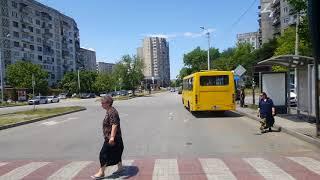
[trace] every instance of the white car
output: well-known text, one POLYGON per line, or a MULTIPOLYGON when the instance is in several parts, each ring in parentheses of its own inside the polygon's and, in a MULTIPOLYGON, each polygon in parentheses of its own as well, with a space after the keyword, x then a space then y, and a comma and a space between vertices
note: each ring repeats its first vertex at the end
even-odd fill
POLYGON ((292 92, 290 92, 290 106, 297 106, 297 97, 296 93, 292 92))
POLYGON ((57 103, 61 100, 56 96, 47 96, 48 102, 51 103, 57 103))
POLYGON ((29 100, 28 103, 29 105, 38 104, 47 104, 48 102, 48 100, 46 96, 36 96, 36 97, 29 100))

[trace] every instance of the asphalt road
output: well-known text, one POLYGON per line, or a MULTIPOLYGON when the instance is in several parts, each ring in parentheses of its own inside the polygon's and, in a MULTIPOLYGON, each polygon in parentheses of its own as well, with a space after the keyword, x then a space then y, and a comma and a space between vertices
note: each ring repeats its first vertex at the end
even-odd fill
MULTIPOLYGON (((274 132, 261 135, 258 129, 258 123, 250 119, 228 112, 221 116, 213 113, 202 113, 196 116, 189 113, 182 105, 181 96, 175 93, 166 92, 152 95, 151 97, 142 97, 124 101, 118 101, 114 103, 120 114, 124 142, 125 146, 124 159, 143 158, 184 158, 222 156, 288 156, 320 156, 319 148, 284 133, 274 132)), ((96 161, 103 141, 101 127, 105 112, 93 98, 88 100, 69 101, 56 104, 45 105, 40 107, 64 106, 75 105, 85 106, 87 110, 31 124, 0 131, 0 160, 87 160, 96 161)), ((31 107, 20 107, 14 108, 0 109, 0 113, 16 110, 23 110, 31 107)))

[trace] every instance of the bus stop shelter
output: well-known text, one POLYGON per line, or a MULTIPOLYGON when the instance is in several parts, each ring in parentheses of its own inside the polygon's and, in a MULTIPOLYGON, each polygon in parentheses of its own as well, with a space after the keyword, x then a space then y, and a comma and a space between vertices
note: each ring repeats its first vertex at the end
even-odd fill
MULTIPOLYGON (((314 62, 314 58, 310 57, 303 56, 297 55, 285 55, 273 57, 269 59, 264 60, 258 63, 260 65, 278 65, 286 67, 290 70, 295 69, 295 92, 297 96, 297 114, 303 113, 308 115, 308 117, 315 117, 315 90, 314 62)), ((287 101, 288 101, 287 105, 288 113, 290 113, 290 88, 287 88, 287 101)), ((286 82, 286 87, 290 87, 289 75, 290 71, 289 70, 286 82)))

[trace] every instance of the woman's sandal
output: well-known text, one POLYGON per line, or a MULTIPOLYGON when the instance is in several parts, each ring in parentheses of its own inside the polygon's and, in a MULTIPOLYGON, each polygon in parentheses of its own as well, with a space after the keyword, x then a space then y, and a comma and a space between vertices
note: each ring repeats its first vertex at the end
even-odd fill
POLYGON ((91 178, 96 180, 100 180, 105 178, 105 176, 99 176, 101 177, 93 175, 92 174, 91 178))

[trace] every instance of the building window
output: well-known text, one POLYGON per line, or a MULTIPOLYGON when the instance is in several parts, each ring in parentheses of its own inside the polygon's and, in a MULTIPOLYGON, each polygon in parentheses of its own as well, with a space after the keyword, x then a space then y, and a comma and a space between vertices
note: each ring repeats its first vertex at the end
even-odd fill
POLYGON ((30 54, 30 59, 33 60, 34 58, 34 54, 30 54))
POLYGON ((42 61, 42 56, 39 55, 38 58, 39 61, 42 61))
POLYGON ((16 38, 19 38, 19 32, 13 32, 13 36, 16 38))
POLYGON ((23 47, 26 48, 27 48, 27 44, 25 43, 23 43, 23 47))
POLYGON ((20 47, 20 43, 15 41, 14 43, 14 47, 20 47))
POLYGON ((33 50, 34 50, 34 45, 30 45, 30 49, 33 50))
POLYGON ((34 36, 30 36, 30 39, 33 43, 34 41, 34 36))
POLYGON ((26 28, 26 25, 24 24, 22 24, 22 28, 26 28))
POLYGON ((39 34, 41 34, 41 30, 40 29, 36 29, 36 33, 39 34))
POLYGON ((38 46, 38 51, 41 52, 42 52, 42 47, 38 46))
POLYGON ((29 32, 33 32, 33 27, 29 26, 28 29, 31 31, 29 32))
POLYGON ((20 56, 20 52, 18 51, 14 51, 14 57, 19 57, 20 56))
POLYGON ((19 23, 14 21, 13 22, 13 27, 19 28, 19 23))
POLYGON ((48 24, 48 26, 51 30, 52 27, 52 24, 48 24))
POLYGON ((60 43, 56 42, 56 49, 60 49, 60 43))
POLYGON ((41 24, 40 20, 37 19, 36 22, 37 25, 40 25, 41 24))
POLYGON ((12 12, 12 17, 14 17, 18 18, 18 16, 17 12, 13 11, 12 12))
POLYGON ((39 11, 35 11, 36 16, 40 16, 40 12, 39 11))
POLYGON ((42 39, 41 38, 37 38, 37 42, 40 43, 42 43, 42 39))
POLYGON ((12 1, 12 7, 17 8, 18 6, 18 4, 14 1, 12 1))
POLYGON ((74 42, 71 40, 69 40, 69 43, 72 44, 74 42))

